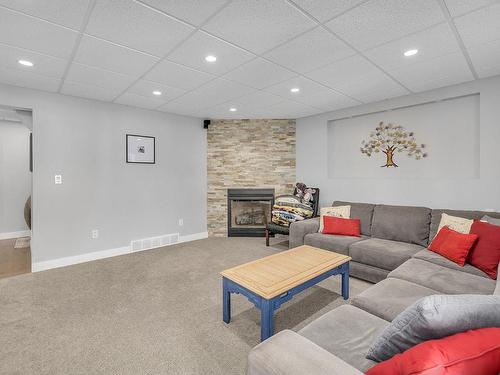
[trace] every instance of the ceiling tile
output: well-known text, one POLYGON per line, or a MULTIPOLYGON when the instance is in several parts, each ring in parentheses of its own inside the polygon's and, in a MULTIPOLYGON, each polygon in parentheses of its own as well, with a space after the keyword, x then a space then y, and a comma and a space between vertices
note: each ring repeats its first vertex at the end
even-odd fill
POLYGON ((86 29, 85 33, 95 36, 132 48, 158 56, 163 56, 182 40, 188 36, 194 29, 194 28, 162 14, 131 0, 98 0, 86 29))
POLYGON ((434 58, 428 59, 406 66, 391 71, 391 74, 398 80, 411 90, 415 92, 419 92, 423 91, 460 83, 467 81, 472 80, 473 76, 461 51, 452 53, 434 58))
POLYGON ((329 20, 334 17, 354 7, 365 0, 334 0, 336 1, 328 0, 294 0, 292 1, 301 7, 317 19, 322 22, 329 20))
POLYGON ((240 0, 235 0, 208 22, 204 29, 226 40, 236 44, 255 53, 261 53, 315 26, 316 24, 293 6, 284 1, 240 0))
POLYGON ((36 74, 31 72, 23 71, 17 69, 13 69, 5 67, 0 67, 0 82, 6 84, 35 89, 52 92, 56 92, 60 84, 60 80, 55 78, 36 74))
POLYGON ((147 97, 128 92, 122 95, 114 101, 116 103, 131 106, 143 108, 148 109, 155 109, 166 102, 153 97, 147 97))
POLYGON ((320 67, 332 62, 355 54, 355 51, 322 27, 318 27, 288 42, 265 54, 266 58, 300 73, 304 73, 320 67))
POLYGON ((364 54, 382 68, 390 72, 394 69, 407 67, 433 59, 440 56, 455 52, 459 52, 460 48, 455 37, 447 23, 444 23, 423 31, 411 35, 364 52, 364 54), (418 49, 418 54, 410 57, 405 57, 404 52, 410 49, 418 49))
POLYGON ((69 29, 62 27, 28 16, 15 12, 0 7, 0 43, 8 44, 13 46, 27 49, 52 56, 66 59, 70 56, 76 41, 77 33, 69 29))
POLYGON ((0 0, 0 5, 25 13, 29 15, 41 18, 58 24, 78 30, 82 25, 89 4, 89 0, 52 0, 48 1, 34 0, 0 0))
POLYGON ((196 70, 190 68, 180 64, 165 60, 163 60, 152 69, 145 77, 145 79, 186 90, 191 90, 214 78, 214 76, 210 74, 196 70))
POLYGON ((360 103, 321 85, 303 77, 297 77, 292 79, 267 88, 266 91, 279 95, 288 99, 315 107, 330 110, 341 108, 342 106, 346 107, 358 104, 360 103), (301 89, 298 93, 293 93, 289 90, 294 87, 301 89))
POLYGON ((0 44, 0 65, 9 68, 16 69, 42 75, 49 77, 60 78, 63 76, 67 64, 66 60, 61 59, 23 49, 17 48, 2 44, 0 44), (19 64, 18 61, 22 59, 30 61, 36 64, 32 67, 27 67, 19 64))
POLYGON ((308 73, 307 76, 332 88, 337 89, 343 93, 363 102, 368 102, 374 100, 373 97, 377 100, 408 94, 408 91, 395 82, 384 73, 361 56, 356 55, 308 73))
POLYGON ((495 5, 481 9, 469 14, 456 18, 454 21, 458 31, 466 47, 469 48, 475 45, 485 43, 499 39, 500 39, 500 2, 495 5))
POLYGON ((130 76, 98 68, 76 63, 73 63, 70 68, 66 79, 73 82, 89 85, 93 85, 98 87, 111 89, 116 91, 117 94, 121 92, 131 85, 135 78, 130 76))
POLYGON ((257 58, 241 66, 225 75, 224 78, 232 80, 259 89, 266 87, 291 78, 298 74, 292 72, 262 58, 257 58))
POLYGON ((276 104, 285 100, 283 97, 279 96, 263 91, 257 91, 239 98, 235 101, 242 110, 247 113, 258 109, 266 107, 270 105, 276 104))
POLYGON ((201 109, 196 110, 190 105, 186 105, 183 103, 178 103, 173 101, 160 106, 157 110, 170 113, 187 116, 198 117, 205 117, 201 109))
POLYGON ((254 55, 221 40, 213 37, 203 32, 199 31, 185 42, 168 57, 169 60, 212 74, 221 75, 251 59, 254 58, 254 55), (217 57, 217 61, 213 63, 209 63, 204 60, 207 55, 213 55, 217 57))
POLYGON ((324 112, 323 110, 299 103, 288 100, 269 106, 265 110, 271 118, 297 118, 309 116, 318 113, 324 112))
POLYGON ((97 67, 115 72, 133 76, 139 76, 148 70, 158 59, 149 55, 143 54, 127 48, 92 37, 84 36, 81 41, 80 45, 75 57, 75 61, 83 64, 97 67))
POLYGON ((179 98, 173 100, 171 103, 179 108, 191 109, 195 111, 201 109, 207 108, 216 105, 232 100, 234 100, 256 91, 254 89, 241 85, 237 83, 219 78, 214 80, 195 90, 184 95, 179 98))
POLYGON ((107 87, 107 88, 76 82, 65 80, 60 93, 68 95, 103 101, 112 101, 116 96, 120 94, 120 91, 114 88, 107 87))
POLYGON ((166 13, 195 25, 199 26, 221 7, 228 0, 181 0, 183 1, 175 0, 140 0, 140 1, 166 13))
POLYGON ((204 117, 212 119, 236 119, 247 118, 250 116, 240 108, 238 103, 230 102, 222 104, 207 108, 202 111, 204 117), (236 107, 237 111, 233 112, 228 109, 236 107))
POLYGON ((159 84, 151 81, 145 80, 140 80, 132 86, 128 91, 130 93, 143 96, 149 98, 156 99, 163 103, 171 100, 183 94, 186 91, 184 90, 164 85, 159 84), (159 96, 153 95, 153 91, 161 91, 163 95, 159 96))
POLYGON ((444 15, 437 1, 433 0, 372 0, 359 6, 326 24, 334 32, 349 43, 359 49, 364 50, 402 37, 411 33, 419 31, 436 24, 444 21, 444 15))
POLYGON ((491 76, 500 74, 500 39, 491 42, 479 44, 475 45, 468 49, 468 52, 471 58, 474 67, 480 78, 483 78, 491 76))
POLYGON ((445 3, 452 17, 455 17, 488 5, 499 1, 497 0, 445 0, 445 3))

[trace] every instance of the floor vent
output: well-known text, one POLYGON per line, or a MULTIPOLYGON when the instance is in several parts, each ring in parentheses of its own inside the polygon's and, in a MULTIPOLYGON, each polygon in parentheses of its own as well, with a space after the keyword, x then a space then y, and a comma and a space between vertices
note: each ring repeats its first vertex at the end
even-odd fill
POLYGON ((179 242, 179 233, 170 234, 154 237, 131 241, 131 252, 146 250, 166 246, 174 244, 179 242))

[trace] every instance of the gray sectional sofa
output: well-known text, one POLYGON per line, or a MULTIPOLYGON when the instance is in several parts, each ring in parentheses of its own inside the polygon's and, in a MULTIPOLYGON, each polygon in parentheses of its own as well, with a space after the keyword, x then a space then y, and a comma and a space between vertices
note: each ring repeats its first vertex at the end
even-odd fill
POLYGON ((493 280, 480 270, 470 265, 461 267, 426 248, 435 235, 443 212, 455 216, 478 219, 486 215, 500 219, 500 213, 473 211, 439 210, 420 207, 389 206, 335 201, 334 206, 351 204, 351 217, 361 219, 361 238, 318 234, 319 217, 292 224, 290 231, 290 248, 306 244, 341 253, 351 256, 351 276, 377 283, 351 300, 351 304, 338 307, 312 322, 297 333, 289 330, 282 331, 255 347, 249 354, 247 375, 309 374, 313 375, 360 374, 376 364, 365 357, 370 346, 379 333, 400 313, 422 297, 437 294, 500 294, 500 278, 493 280))

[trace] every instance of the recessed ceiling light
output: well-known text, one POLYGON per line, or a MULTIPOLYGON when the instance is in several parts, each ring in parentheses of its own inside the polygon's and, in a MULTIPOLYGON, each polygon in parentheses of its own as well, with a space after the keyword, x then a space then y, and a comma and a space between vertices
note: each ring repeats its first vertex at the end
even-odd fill
POLYGON ((408 50, 404 52, 404 56, 408 57, 416 55, 418 53, 418 49, 412 49, 408 50))
POLYGON ((234 112, 238 111, 236 110, 238 109, 233 107, 229 109, 229 111, 234 112))
POLYGON ((33 62, 26 60, 22 60, 22 59, 18 61, 18 63, 24 66, 32 67, 34 66, 33 62))
POLYGON ((161 96, 162 94, 162 92, 158 90, 156 90, 152 92, 153 94, 153 95, 157 96, 161 96))
POLYGON ((293 88, 289 90, 293 93, 296 93, 300 91, 300 89, 298 88, 293 88))
POLYGON ((205 57, 205 60, 208 62, 215 62, 217 59, 217 57, 213 55, 209 55, 205 57))

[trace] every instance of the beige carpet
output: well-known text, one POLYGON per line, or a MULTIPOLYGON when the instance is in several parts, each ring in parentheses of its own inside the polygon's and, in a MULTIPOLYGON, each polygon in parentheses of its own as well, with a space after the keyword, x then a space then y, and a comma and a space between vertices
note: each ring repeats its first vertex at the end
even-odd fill
MULTIPOLYGON (((227 326, 221 319, 221 285, 218 271, 286 249, 283 243, 268 248, 264 247, 264 239, 213 238, 204 240, 32 274, 28 274, 0 280, 0 374, 244 374, 247 354, 259 341, 259 311, 241 295, 233 297, 233 321, 227 326)), ((339 294, 339 276, 307 290, 283 306, 276 316, 277 331, 287 328, 298 330, 310 321, 344 302, 339 294)), ((352 278, 351 285, 351 296, 365 289, 369 284, 352 278)))
POLYGON ((29 247, 19 248, 15 248, 16 239, 8 239, 6 240, 0 240, 0 278, 8 277, 20 274, 31 272, 31 252, 29 247))

